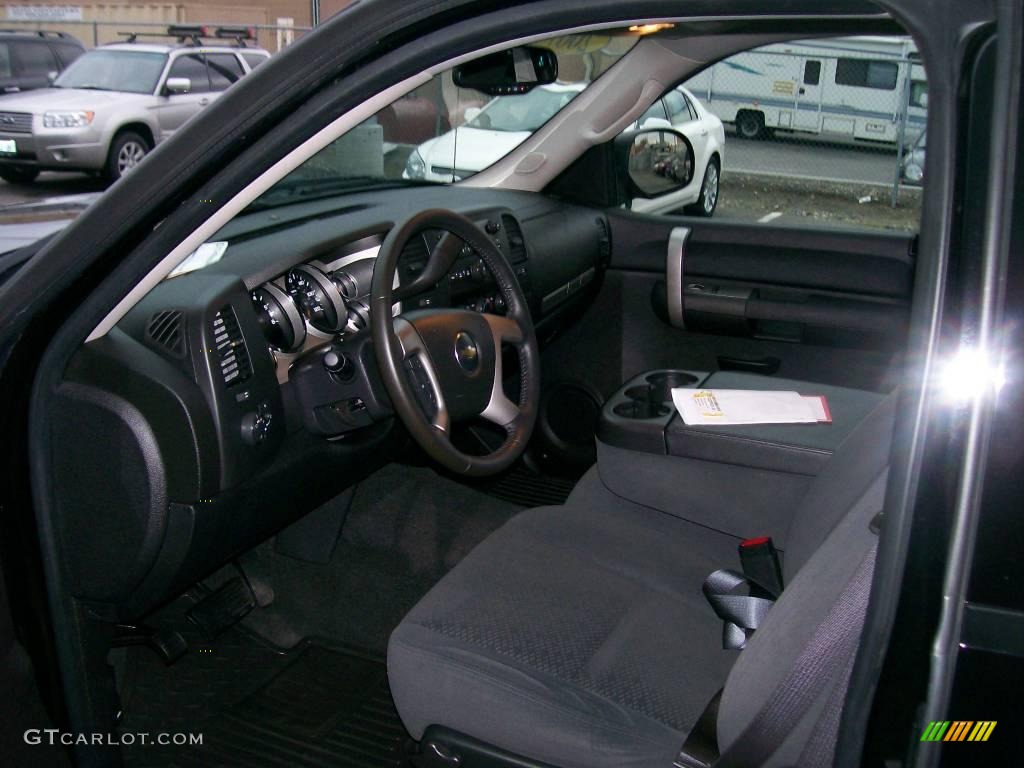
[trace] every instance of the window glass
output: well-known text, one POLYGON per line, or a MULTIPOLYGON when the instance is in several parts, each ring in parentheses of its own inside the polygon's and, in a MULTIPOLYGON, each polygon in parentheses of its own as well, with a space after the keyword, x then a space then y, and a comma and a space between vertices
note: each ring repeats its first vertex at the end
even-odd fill
POLYGON ((21 75, 44 75, 49 72, 57 71, 59 69, 55 56, 46 44, 19 42, 13 44, 15 56, 19 63, 21 75))
POLYGON ((926 81, 914 80, 911 85, 910 96, 910 106, 925 108, 927 106, 928 86, 926 81))
MULTIPOLYGON (((798 40, 772 44, 735 54, 704 69, 683 83, 709 121, 718 118, 725 127, 716 218, 751 221, 780 226, 832 227, 916 231, 919 225, 925 150, 915 144, 926 123, 928 78, 911 38, 900 35, 798 40)), ((701 148, 708 139, 698 133, 690 137, 699 160, 694 177, 702 179, 701 148)))
POLYGON ((845 85, 890 90, 895 90, 898 74, 898 67, 894 62, 860 59, 841 58, 837 60, 835 81, 839 85, 845 85))
POLYGON ((646 121, 653 118, 663 120, 668 119, 663 99, 659 99, 652 104, 643 114, 638 121, 639 126, 643 126, 646 121))
POLYGON ((9 78, 13 76, 9 46, 5 43, 0 43, 0 78, 9 78))
POLYGON ((153 93, 166 62, 166 55, 161 53, 119 50, 94 49, 81 56, 58 77, 53 85, 63 88, 76 88, 137 93, 153 93))
POLYGON ((692 119, 685 97, 678 91, 674 89, 666 93, 664 97, 664 101, 669 113, 669 119, 674 124, 686 122, 692 119))
POLYGON ((77 46, 57 42, 52 44, 56 52, 64 67, 66 67, 79 58, 85 52, 77 46))
POLYGON ((206 93, 210 91, 210 86, 206 64, 201 54, 187 54, 175 58, 167 78, 189 78, 191 82, 191 93, 206 93))
MULTIPOLYGON (((524 94, 491 97, 478 91, 456 87, 450 69, 383 108, 373 117, 349 131, 287 176, 254 203, 255 208, 271 207, 357 189, 396 184, 451 183, 467 178, 499 161, 554 117, 634 46, 639 37, 625 30, 555 37, 535 43, 555 52, 558 62, 558 82, 535 88, 524 94)), ((659 99, 660 117, 667 118, 659 99)))
POLYGON ((207 54, 206 58, 208 66, 211 86, 212 91, 224 91, 232 84, 240 79, 244 73, 241 63, 233 54, 207 54))
POLYGON ((242 57, 251 69, 255 69, 259 65, 267 60, 267 56, 261 54, 241 52, 242 57))
POLYGON ((816 60, 810 60, 805 62, 803 78, 804 85, 819 85, 821 69, 821 62, 816 60))

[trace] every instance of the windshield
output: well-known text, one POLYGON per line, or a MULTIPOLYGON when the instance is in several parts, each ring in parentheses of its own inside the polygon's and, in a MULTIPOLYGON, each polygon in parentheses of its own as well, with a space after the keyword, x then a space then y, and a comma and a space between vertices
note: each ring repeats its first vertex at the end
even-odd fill
POLYGON ((150 52, 115 50, 93 50, 80 57, 55 80, 54 86, 60 88, 73 88, 148 94, 153 93, 166 61, 166 54, 150 52))
POLYGON ((575 97, 582 87, 568 88, 560 86, 543 86, 521 96, 505 96, 497 97, 481 110, 477 116, 467 122, 467 127, 508 132, 535 132, 575 97))
POLYGON ((491 97, 478 91, 455 86, 451 69, 433 77, 429 82, 389 104, 371 118, 347 132, 271 188, 252 204, 250 211, 338 194, 351 190, 415 184, 445 184, 460 181, 494 164, 538 130, 631 49, 638 39, 637 35, 613 30, 609 33, 562 36, 533 43, 554 51, 558 62, 558 82, 522 94, 491 97))

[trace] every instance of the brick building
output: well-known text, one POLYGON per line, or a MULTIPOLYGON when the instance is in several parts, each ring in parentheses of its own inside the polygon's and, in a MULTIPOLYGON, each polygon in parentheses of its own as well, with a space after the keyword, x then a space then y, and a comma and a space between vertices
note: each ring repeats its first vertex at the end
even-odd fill
MULTIPOLYGON (((123 31, 145 31, 143 24, 194 23, 220 23, 277 26, 280 30, 260 30, 259 43, 274 52, 302 34, 302 29, 312 26, 312 0, 225 0, 170 2, 79 3, 62 0, 27 0, 23 2, 5 2, 1 12, 0 25, 14 29, 26 28, 70 32, 88 47, 122 39, 117 33, 123 31), (298 27, 293 32, 288 27, 298 27)), ((319 5, 322 22, 349 4, 353 0, 322 0, 319 5)))

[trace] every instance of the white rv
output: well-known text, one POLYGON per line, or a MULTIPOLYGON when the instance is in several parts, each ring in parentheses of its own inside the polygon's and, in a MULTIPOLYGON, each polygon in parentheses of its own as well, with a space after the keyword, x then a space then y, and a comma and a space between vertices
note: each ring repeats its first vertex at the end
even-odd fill
POLYGON ((685 83, 721 121, 734 124, 740 137, 757 138, 776 130, 837 135, 875 142, 895 143, 899 141, 902 127, 904 144, 911 143, 924 128, 927 102, 927 81, 912 39, 904 37, 851 37, 770 45, 732 56, 702 71, 685 83), (905 111, 906 125, 900 125, 905 111))

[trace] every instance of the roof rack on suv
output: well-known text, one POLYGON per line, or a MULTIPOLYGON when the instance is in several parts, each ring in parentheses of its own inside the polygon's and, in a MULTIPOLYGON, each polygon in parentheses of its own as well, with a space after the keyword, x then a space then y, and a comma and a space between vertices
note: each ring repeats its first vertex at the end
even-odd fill
POLYGON ((0 29, 0 34, 23 34, 42 38, 51 37, 69 39, 73 37, 68 33, 59 31, 41 30, 13 29, 0 29))
POLYGON ((238 26, 221 26, 214 28, 203 25, 192 25, 176 24, 168 26, 166 32, 156 32, 120 31, 116 33, 127 38, 126 42, 133 43, 140 37, 175 37, 179 44, 203 45, 202 38, 232 39, 240 47, 246 47, 245 40, 256 40, 256 31, 254 27, 238 26))

